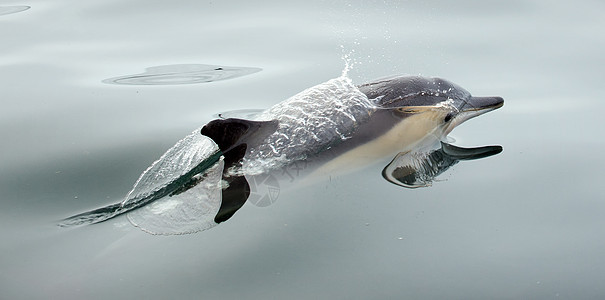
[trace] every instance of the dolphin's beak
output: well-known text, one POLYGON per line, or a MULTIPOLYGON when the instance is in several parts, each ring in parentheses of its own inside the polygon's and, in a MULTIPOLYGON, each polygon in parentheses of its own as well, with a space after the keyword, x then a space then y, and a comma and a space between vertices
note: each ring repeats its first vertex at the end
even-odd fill
POLYGON ((503 97, 471 97, 458 108, 459 112, 457 117, 460 123, 477 116, 488 112, 494 110, 503 106, 504 102, 503 97))
POLYGON ((504 103, 503 97, 471 97, 462 108, 462 111, 466 112, 469 111, 481 111, 484 113, 502 107, 504 103))
POLYGON ((447 128, 446 133, 450 133, 453 128, 470 119, 488 112, 499 108, 503 106, 504 102, 503 97, 471 97, 458 108, 459 111, 457 115, 450 123, 447 128))

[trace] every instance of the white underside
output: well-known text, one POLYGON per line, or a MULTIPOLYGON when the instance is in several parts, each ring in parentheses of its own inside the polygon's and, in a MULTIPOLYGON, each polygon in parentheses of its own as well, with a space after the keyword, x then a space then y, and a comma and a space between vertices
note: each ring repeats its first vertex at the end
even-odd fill
POLYGON ((354 148, 342 154, 326 163, 312 173, 311 175, 330 175, 346 173, 364 167, 385 157, 392 157, 398 153, 408 151, 420 147, 429 140, 432 141, 441 139, 444 135, 442 123, 442 118, 443 112, 437 111, 430 111, 408 117, 388 131, 367 143, 354 148))

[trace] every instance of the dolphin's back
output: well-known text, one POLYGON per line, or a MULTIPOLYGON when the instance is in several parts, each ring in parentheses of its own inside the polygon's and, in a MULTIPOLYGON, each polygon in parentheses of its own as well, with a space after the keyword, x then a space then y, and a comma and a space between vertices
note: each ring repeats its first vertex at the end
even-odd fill
POLYGON ((377 106, 383 108, 391 108, 405 106, 416 106, 433 105, 443 101, 448 98, 457 98, 462 99, 470 96, 470 93, 461 87, 449 81, 439 78, 432 78, 417 76, 393 76, 366 83, 358 86, 359 90, 363 93, 377 106))
POLYGON ((346 77, 340 77, 306 90, 274 106, 263 112, 254 119, 259 120, 277 120, 279 125, 278 129, 263 141, 248 141, 249 150, 244 159, 244 173, 249 174, 261 173, 270 169, 274 169, 291 162, 304 159, 326 150, 350 138, 359 126, 368 120, 376 108, 369 99, 346 77))

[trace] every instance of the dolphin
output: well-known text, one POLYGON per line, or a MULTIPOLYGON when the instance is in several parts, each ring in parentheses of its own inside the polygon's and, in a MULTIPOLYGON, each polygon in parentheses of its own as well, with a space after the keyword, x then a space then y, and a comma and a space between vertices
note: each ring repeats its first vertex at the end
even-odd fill
POLYGON ((481 158, 496 154, 503 149, 499 146, 472 148, 460 148, 444 142, 447 135, 458 125, 472 118, 503 106, 502 97, 474 97, 468 91, 444 79, 415 76, 394 76, 355 86, 349 78, 342 76, 310 88, 268 109, 245 118, 223 117, 213 120, 180 141, 149 167, 140 177, 124 201, 64 219, 59 225, 65 227, 102 222, 126 212, 132 224, 151 234, 184 234, 208 229, 230 218, 246 201, 250 195, 249 178, 278 171, 295 163, 304 162, 308 165, 307 174, 331 174, 365 166, 386 157, 395 157, 382 171, 382 176, 391 183, 407 187, 428 186, 433 178, 459 161, 481 158))

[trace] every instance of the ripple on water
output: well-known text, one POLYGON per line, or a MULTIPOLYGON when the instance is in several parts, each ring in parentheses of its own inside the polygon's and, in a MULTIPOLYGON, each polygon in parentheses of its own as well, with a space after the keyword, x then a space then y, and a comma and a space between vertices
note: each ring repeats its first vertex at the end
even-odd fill
POLYGON ((30 6, 0 6, 0 16, 2 15, 6 15, 21 12, 30 9, 30 6))
POLYGON ((261 71, 261 68, 249 67, 236 67, 198 64, 176 64, 170 65, 156 66, 147 68, 145 72, 140 74, 128 75, 111 78, 103 80, 104 83, 111 84, 134 85, 168 85, 191 84, 211 82, 235 78, 251 74, 261 71))

